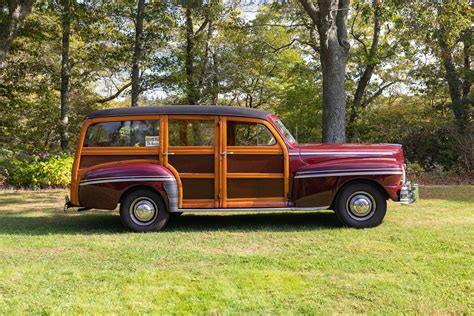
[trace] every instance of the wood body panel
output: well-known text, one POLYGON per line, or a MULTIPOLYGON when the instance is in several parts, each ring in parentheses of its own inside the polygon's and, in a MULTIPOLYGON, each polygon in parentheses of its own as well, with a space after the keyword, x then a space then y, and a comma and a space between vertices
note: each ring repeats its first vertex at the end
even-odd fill
MULTIPOLYGON (((132 162, 158 163, 167 168, 175 178, 178 189, 178 208, 198 208, 253 207, 286 207, 289 187, 288 151, 282 139, 271 124, 262 119, 239 117, 196 115, 134 115, 136 116, 106 117, 88 119, 84 122, 78 142, 73 170, 73 176, 71 190, 72 203, 79 206, 78 184, 84 174, 90 171, 116 164, 125 164, 132 162), (92 124, 102 122, 125 121, 132 120, 160 120, 159 146, 153 147, 82 147, 88 127, 92 124), (214 146, 170 146, 168 140, 169 120, 181 120, 212 120, 214 124, 214 146), (226 146, 227 139, 226 120, 263 124, 271 132, 276 140, 276 144, 271 146, 226 146), (225 151, 230 151, 233 155, 224 155, 225 151)), ((85 190, 90 195, 94 190, 85 190)))

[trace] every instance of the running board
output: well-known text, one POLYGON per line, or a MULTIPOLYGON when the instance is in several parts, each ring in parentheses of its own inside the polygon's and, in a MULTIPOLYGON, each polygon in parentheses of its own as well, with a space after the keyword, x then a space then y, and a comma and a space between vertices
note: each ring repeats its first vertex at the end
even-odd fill
POLYGON ((325 210, 330 208, 330 206, 324 206, 320 207, 300 207, 278 208, 185 208, 179 209, 175 212, 263 212, 286 211, 308 211, 325 210))

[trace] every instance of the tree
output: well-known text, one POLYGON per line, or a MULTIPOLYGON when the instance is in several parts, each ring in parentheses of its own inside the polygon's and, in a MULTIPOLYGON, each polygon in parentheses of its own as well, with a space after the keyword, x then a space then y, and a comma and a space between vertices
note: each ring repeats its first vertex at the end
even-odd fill
POLYGON ((353 13, 349 21, 349 33, 354 42, 348 62, 347 76, 348 82, 348 89, 352 95, 348 107, 349 113, 347 123, 347 136, 350 142, 357 142, 360 136, 357 132, 357 126, 361 112, 367 108, 388 89, 398 83, 403 82, 409 73, 411 62, 409 58, 411 52, 405 43, 408 39, 401 30, 404 26, 400 22, 403 18, 400 13, 406 4, 397 0, 354 0, 353 5, 353 13))
POLYGON ((420 67, 421 73, 427 76, 426 85, 429 86, 435 84, 437 88, 446 88, 450 99, 449 106, 453 114, 456 128, 457 138, 459 145, 458 150, 462 153, 466 169, 472 170, 474 163, 473 139, 472 135, 473 127, 473 105, 471 93, 472 81, 471 57, 472 53, 472 21, 473 15, 472 2, 467 0, 435 1, 419 0, 415 4, 406 9, 407 20, 412 39, 417 33, 416 39, 419 50, 426 49, 433 61, 429 68, 425 65, 420 67), (441 86, 438 79, 442 79, 441 86), (429 73, 425 69, 430 69, 429 73))
POLYGON ((10 48, 12 42, 16 36, 21 25, 23 21, 28 15, 31 11, 34 0, 9 0, 4 2, 0 3, 0 64, 4 60, 6 55, 10 48))
POLYGON ((72 14, 73 0, 62 0, 62 33, 61 66, 61 78, 60 99, 61 107, 60 111, 61 127, 61 149, 65 151, 68 147, 68 134, 69 112, 69 93, 70 71, 70 63, 69 58, 70 44, 71 24, 72 14))
POLYGON ((131 102, 131 107, 137 106, 138 99, 140 92, 140 62, 142 57, 143 35, 143 24, 145 5, 145 0, 138 0, 137 5, 136 17, 135 24, 135 34, 134 51, 132 65, 132 70, 131 83, 132 87, 131 102))
POLYGON ((316 5, 310 0, 299 0, 305 11, 311 19, 313 24, 312 28, 316 27, 319 35, 319 49, 323 80, 323 143, 345 143, 345 109, 346 105, 345 84, 346 63, 350 46, 347 36, 347 19, 349 7, 349 0, 318 0, 316 5))

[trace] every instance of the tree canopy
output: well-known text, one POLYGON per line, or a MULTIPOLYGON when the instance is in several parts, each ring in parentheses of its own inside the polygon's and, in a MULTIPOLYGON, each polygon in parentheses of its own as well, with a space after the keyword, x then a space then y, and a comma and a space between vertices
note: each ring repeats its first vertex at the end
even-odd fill
POLYGON ((472 2, 467 0, 414 1, 382 0, 300 0, 249 5, 245 2, 212 0, 179 2, 132 0, 121 1, 63 0, 22 1, 9 0, 0 3, 0 141, 3 150, 31 155, 73 150, 83 116, 95 108, 172 104, 218 104, 266 109, 277 113, 300 142, 342 142, 346 139, 352 142, 395 142, 404 144, 410 159, 426 168, 473 169, 472 38, 472 2))

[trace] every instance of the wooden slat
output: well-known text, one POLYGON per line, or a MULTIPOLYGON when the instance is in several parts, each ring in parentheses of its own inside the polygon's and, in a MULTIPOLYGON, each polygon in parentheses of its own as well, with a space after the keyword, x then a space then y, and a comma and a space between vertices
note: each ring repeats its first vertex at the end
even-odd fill
POLYGON ((255 207, 287 207, 287 204, 285 199, 276 197, 277 198, 262 198, 234 199, 228 199, 227 202, 227 207, 232 208, 232 207, 237 208, 242 207, 240 208, 255 207))
POLYGON ((121 155, 157 155, 157 160, 159 153, 159 146, 154 147, 84 147, 82 150, 82 155, 87 156, 100 156, 121 155))
POLYGON ((180 177, 183 178, 189 178, 206 179, 213 179, 214 177, 214 173, 180 173, 180 177))
POLYGON ((221 178, 221 207, 226 208, 227 206, 227 159, 225 155, 221 155, 222 153, 227 151, 227 117, 223 116, 220 117, 221 121, 221 150, 220 156, 221 166, 220 170, 221 170, 220 176, 221 178))
POLYGON ((185 154, 190 155, 194 155, 213 154, 214 152, 214 147, 212 146, 169 146, 168 149, 170 153, 173 153, 177 155, 181 155, 185 154))
POLYGON ((227 178, 243 178, 247 179, 258 178, 266 178, 279 179, 284 178, 284 173, 227 173, 227 178))
POLYGON ((219 189, 220 179, 219 175, 220 161, 219 159, 220 155, 220 146, 221 148, 220 141, 221 140, 220 133, 219 116, 215 116, 214 119, 215 124, 214 133, 214 138, 215 142, 214 147, 214 207, 217 207, 216 208, 220 206, 219 195, 219 189))
POLYGON ((215 201, 212 199, 184 199, 182 202, 182 207, 180 208, 214 208, 215 206, 215 201))
POLYGON ((283 152, 279 145, 275 145, 278 147, 270 146, 227 146, 227 151, 232 152, 234 153, 232 154, 244 154, 273 155, 281 155, 283 152))

